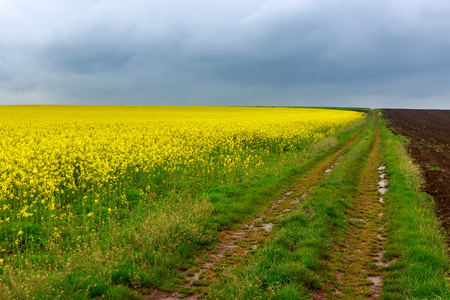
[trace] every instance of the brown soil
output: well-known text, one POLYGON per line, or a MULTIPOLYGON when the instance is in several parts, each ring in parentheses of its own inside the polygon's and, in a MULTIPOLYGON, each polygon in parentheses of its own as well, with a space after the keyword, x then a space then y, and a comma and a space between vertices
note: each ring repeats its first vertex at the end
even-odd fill
POLYGON ((450 235, 450 110, 418 110, 396 109, 383 109, 382 112, 384 117, 387 121, 390 128, 395 134, 403 135, 409 139, 410 143, 407 148, 414 161, 420 166, 427 184, 423 187, 426 192, 435 198, 436 206, 436 214, 441 221, 449 237, 450 235))

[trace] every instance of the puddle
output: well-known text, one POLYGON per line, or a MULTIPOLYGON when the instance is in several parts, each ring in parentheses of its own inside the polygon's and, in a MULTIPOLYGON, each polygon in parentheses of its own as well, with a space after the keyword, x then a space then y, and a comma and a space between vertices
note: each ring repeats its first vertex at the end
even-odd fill
POLYGON ((383 280, 382 276, 370 276, 366 278, 371 281, 372 281, 374 285, 381 285, 382 283, 382 278, 383 280))
POLYGON ((366 299, 370 300, 379 299, 380 295, 382 291, 382 285, 383 277, 381 276, 371 276, 366 278, 374 283, 371 286, 367 287, 375 293, 371 295, 371 296, 366 299))
POLYGON ((290 203, 292 204, 297 204, 301 201, 297 198, 290 203))
POLYGON ((378 182, 378 183, 380 187, 386 187, 388 184, 389 180, 387 179, 383 179, 378 182))
POLYGON ((274 223, 273 223, 269 222, 271 223, 266 223, 262 224, 262 226, 261 227, 265 230, 269 232, 271 231, 273 226, 274 226, 274 223))
POLYGON ((380 286, 383 281, 383 277, 379 276, 370 276, 366 278, 368 279, 366 280, 369 280, 373 282, 373 284, 377 285, 379 284, 380 286))
POLYGON ((377 299, 375 298, 371 298, 377 294, 379 295, 382 289, 382 285, 383 277, 381 276, 370 276, 366 278, 373 283, 369 288, 370 289, 376 293, 370 298, 367 299, 377 299))
POLYGON ((381 212, 378 214, 379 218, 382 218, 383 214, 383 212, 381 212))
POLYGON ((386 174, 384 173, 383 173, 378 176, 382 179, 384 179, 386 174))
POLYGON ((379 171, 384 170, 385 170, 386 167, 383 165, 384 166, 380 166, 377 170, 381 170, 379 171))
POLYGON ((257 227, 253 222, 248 228, 249 230, 253 231, 258 229, 258 225, 257 227))
POLYGON ((378 261, 374 263, 376 265, 382 267, 386 267, 390 264, 388 263, 386 263, 382 261, 378 261))
POLYGON ((381 240, 385 240, 387 238, 381 235, 382 234, 377 234, 377 238, 381 240))
POLYGON ((374 264, 381 267, 388 267, 388 266, 396 261, 397 261, 397 259, 393 259, 393 260, 386 262, 384 262, 381 260, 375 263, 374 264))
POLYGON ((332 169, 326 169, 325 172, 326 174, 330 174, 332 171, 332 169))
POLYGON ((275 201, 271 206, 271 208, 276 207, 277 206, 285 200, 284 196, 283 198, 275 201))
POLYGON ((356 218, 353 217, 349 219, 353 221, 366 222, 366 219, 362 218, 356 218))
POLYGON ((383 255, 385 251, 381 250, 383 251, 379 251, 376 258, 377 260, 377 262, 373 263, 378 266, 382 266, 384 267, 388 266, 391 262, 383 262, 382 257, 383 259, 383 255))
POLYGON ((380 203, 384 203, 384 201, 383 197, 380 197, 379 200, 380 203))
POLYGON ((289 191, 284 194, 287 196, 288 196, 292 194, 293 192, 294 191, 289 191))
POLYGON ((382 194, 384 194, 389 190, 387 188, 381 188, 377 190, 382 194))

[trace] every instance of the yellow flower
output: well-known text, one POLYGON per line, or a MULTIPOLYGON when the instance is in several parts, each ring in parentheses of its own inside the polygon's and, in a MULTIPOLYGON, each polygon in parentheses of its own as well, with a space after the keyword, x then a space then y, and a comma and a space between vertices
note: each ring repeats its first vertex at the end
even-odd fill
MULTIPOLYGON (((0 178, 0 201, 7 200, 14 205, 1 203, 4 222, 38 220, 43 224, 56 224, 63 219, 77 220, 75 213, 72 217, 69 201, 73 206, 108 205, 108 199, 120 199, 120 207, 131 207, 135 203, 124 192, 124 188, 132 187, 137 190, 144 190, 148 197, 153 197, 157 191, 171 185, 176 178, 211 178, 223 183, 234 180, 237 174, 241 174, 244 180, 257 171, 272 154, 301 150, 304 146, 330 135, 336 134, 346 127, 364 118, 364 113, 336 110, 297 108, 213 107, 175 107, 153 106, 135 108, 94 106, 0 106, 0 178)), ((55 229, 54 236, 60 236, 61 232, 55 229)), ((95 213, 91 212, 86 216, 93 217, 95 213)), ((20 237, 25 233, 20 229, 20 237)), ((147 197, 140 194, 139 199, 147 197)))

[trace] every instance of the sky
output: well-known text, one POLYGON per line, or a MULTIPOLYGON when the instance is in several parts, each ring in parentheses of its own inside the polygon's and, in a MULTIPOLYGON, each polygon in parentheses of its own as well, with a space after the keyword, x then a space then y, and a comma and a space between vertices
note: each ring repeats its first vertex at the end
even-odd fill
POLYGON ((419 108, 450 109, 450 1, 446 0, 277 0, 273 1, 255 0, 238 1, 234 0, 131 0, 127 1, 105 0, 0 0, 0 104, 188 105, 259 106, 323 106, 389 108, 419 108))

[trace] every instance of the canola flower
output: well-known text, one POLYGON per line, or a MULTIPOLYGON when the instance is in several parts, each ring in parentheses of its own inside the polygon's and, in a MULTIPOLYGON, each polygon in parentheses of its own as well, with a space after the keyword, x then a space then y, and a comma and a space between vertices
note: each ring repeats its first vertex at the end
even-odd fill
MULTIPOLYGON (((0 225, 5 226, 10 223, 46 224, 51 237, 59 238, 65 233, 56 225, 72 221, 78 216, 84 215, 84 222, 97 222, 119 208, 130 208, 134 199, 145 194, 149 195, 172 189, 176 182, 190 180, 194 178, 231 180, 235 174, 247 174, 249 170, 264 164, 264 159, 273 154, 298 150, 313 142, 338 132, 347 126, 364 118, 362 113, 336 110, 295 108, 178 107, 162 106, 5 106, 0 108, 0 225)), ((18 243, 31 231, 17 227, 13 238, 18 243)))

